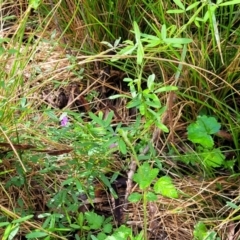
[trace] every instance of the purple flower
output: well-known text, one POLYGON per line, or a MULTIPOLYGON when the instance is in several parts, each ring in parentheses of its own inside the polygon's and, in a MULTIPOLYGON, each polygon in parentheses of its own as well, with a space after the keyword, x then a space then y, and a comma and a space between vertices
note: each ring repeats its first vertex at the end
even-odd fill
POLYGON ((61 125, 62 127, 66 127, 69 121, 67 117, 68 116, 64 116, 61 120, 61 125))

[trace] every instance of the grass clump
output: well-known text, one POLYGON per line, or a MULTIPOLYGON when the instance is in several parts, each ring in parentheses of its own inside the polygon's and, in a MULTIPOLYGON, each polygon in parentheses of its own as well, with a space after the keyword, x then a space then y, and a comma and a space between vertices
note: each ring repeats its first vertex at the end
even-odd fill
POLYGON ((36 1, 1 3, 1 21, 3 25, 0 52, 1 69, 0 94, 0 116, 1 122, 0 133, 0 176, 1 180, 0 195, 0 234, 3 239, 83 239, 156 239, 159 235, 163 239, 226 239, 230 234, 234 240, 239 238, 238 210, 239 162, 238 124, 239 120, 238 102, 239 98, 239 30, 238 23, 239 7, 236 1, 218 1, 214 3, 203 1, 124 1, 53 1, 49 3, 36 1))

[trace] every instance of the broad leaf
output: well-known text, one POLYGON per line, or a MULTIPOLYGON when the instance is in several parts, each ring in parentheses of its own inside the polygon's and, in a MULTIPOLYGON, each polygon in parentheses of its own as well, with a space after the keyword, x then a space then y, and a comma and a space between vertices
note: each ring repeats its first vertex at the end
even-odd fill
POLYGON ((97 214, 93 212, 86 212, 85 215, 87 221, 90 228, 94 230, 96 230, 100 229, 102 224, 104 220, 104 217, 97 214))
POLYGON ((204 166, 205 165, 207 167, 219 167, 224 163, 225 157, 221 152, 221 150, 217 148, 214 148, 214 149, 210 151, 206 151, 203 155, 204 166))
POLYGON ((196 122, 189 125, 187 129, 188 133, 188 139, 194 143, 198 143, 207 148, 212 148, 214 144, 212 137, 210 135, 218 132, 220 128, 220 124, 216 121, 216 119, 212 117, 208 117, 204 115, 202 116, 198 116, 198 117, 196 122))
POLYGON ((140 193, 133 193, 129 195, 128 200, 130 202, 135 203, 141 200, 142 196, 140 193))
POLYGON ((150 185, 157 176, 159 171, 157 168, 151 168, 151 166, 146 162, 144 162, 143 165, 140 166, 137 173, 135 174, 134 175, 133 180, 138 183, 141 190, 143 190, 150 186, 150 185))
POLYGON ((154 186, 154 190, 156 193, 160 193, 162 195, 166 197, 173 198, 178 198, 178 194, 177 190, 173 184, 171 178, 167 176, 163 176, 156 182, 154 186))

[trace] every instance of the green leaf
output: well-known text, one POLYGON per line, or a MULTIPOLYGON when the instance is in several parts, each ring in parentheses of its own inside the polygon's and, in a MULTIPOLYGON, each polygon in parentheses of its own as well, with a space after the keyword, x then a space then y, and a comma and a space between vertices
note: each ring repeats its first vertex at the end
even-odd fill
POLYGON ((110 223, 108 223, 103 226, 103 231, 106 233, 111 233, 112 231, 112 224, 110 223))
POLYGON ((108 114, 106 119, 104 119, 104 123, 105 127, 111 126, 109 125, 111 124, 114 114, 113 110, 112 112, 111 110, 108 114))
POLYGON ((34 215, 29 215, 24 217, 11 221, 13 222, 11 223, 20 223, 28 220, 32 218, 33 218, 34 215))
POLYGON ((158 89, 154 91, 154 93, 158 93, 165 92, 174 91, 178 90, 178 87, 174 86, 163 86, 165 87, 158 88, 158 89))
POLYGON ((144 49, 141 42, 139 42, 137 50, 137 64, 141 65, 143 60, 144 54, 144 49))
POLYGON ((104 240, 108 237, 107 236, 105 233, 101 232, 97 234, 97 238, 93 238, 93 236, 91 236, 92 238, 92 240, 96 239, 97 240, 104 240))
POLYGON ((239 209, 240 207, 240 206, 237 205, 231 202, 227 201, 226 204, 233 209, 239 209))
POLYGON ((125 98, 132 98, 128 95, 120 94, 115 94, 117 95, 113 95, 109 97, 109 99, 113 99, 122 98, 120 97, 125 98))
POLYGON ((17 224, 13 226, 12 225, 11 231, 8 237, 8 240, 13 240, 14 238, 17 234, 19 230, 20 226, 21 225, 17 224))
POLYGON ((202 161, 204 161, 204 165, 207 167, 220 167, 223 163, 225 159, 225 156, 224 156, 219 148, 215 148, 210 151, 206 151, 203 155, 204 160, 202 161))
POLYGON ((157 201, 158 197, 157 199, 157 195, 152 192, 147 192, 147 200, 150 201, 157 201))
POLYGON ((188 11, 196 7, 200 4, 199 0, 198 2, 196 2, 190 5, 186 8, 186 11, 188 11))
POLYGON ((153 91, 154 90, 154 86, 155 74, 151 74, 148 78, 147 82, 147 86, 150 91, 153 91))
POLYGON ((101 126, 104 127, 104 120, 97 116, 91 112, 88 113, 91 119, 101 126))
POLYGON ((109 189, 111 193, 114 197, 115 198, 117 198, 118 197, 116 193, 112 187, 110 182, 108 178, 103 174, 105 173, 100 172, 98 177, 100 178, 98 179, 102 179, 101 180, 109 189))
POLYGON ((93 240, 104 240, 102 239, 101 239, 101 235, 100 234, 100 239, 95 237, 94 235, 91 235, 91 239, 93 240))
POLYGON ((113 48, 113 45, 110 43, 106 41, 102 41, 99 43, 101 43, 109 47, 109 48, 113 48))
POLYGON ((181 0, 173 0, 174 2, 180 9, 185 10, 185 6, 182 4, 181 0))
POLYGON ((127 152, 127 148, 125 142, 121 139, 120 138, 118 144, 120 152, 125 155, 127 152))
POLYGON ((207 229, 204 223, 203 222, 199 222, 195 225, 193 234, 195 238, 201 240, 205 239, 205 238, 207 235, 208 230, 207 229))
POLYGON ((167 10, 167 13, 172 14, 172 13, 175 14, 181 13, 185 13, 185 10, 177 9, 173 10, 167 10))
POLYGON ((240 0, 232 0, 234 1, 229 1, 219 4, 219 6, 227 6, 231 5, 240 4, 240 0))
POLYGON ((140 37, 141 35, 141 34, 138 24, 137 25, 136 21, 133 22, 133 27, 135 35, 136 42, 138 45, 141 41, 140 37))
POLYGON ((2 222, 1 224, 0 222, 0 227, 4 227, 10 224, 10 222, 2 222))
POLYGON ((189 125, 187 129, 188 133, 188 139, 194 143, 198 143, 207 148, 212 148, 214 144, 212 137, 211 138, 210 134, 214 134, 218 132, 220 128, 221 125, 218 123, 214 117, 208 117, 204 115, 202 116, 198 116, 197 120, 196 122, 189 125))
POLYGON ((77 224, 70 224, 69 227, 70 227, 77 230, 77 229, 81 229, 81 227, 77 224))
POLYGON ((192 125, 187 128, 188 134, 188 140, 192 141, 194 143, 198 143, 202 145, 203 147, 207 148, 211 148, 215 145, 214 144, 212 137, 204 132, 200 132, 202 129, 198 126, 197 125, 193 126, 192 125))
POLYGON ((129 108, 137 107, 137 106, 141 105, 142 102, 141 99, 140 99, 137 97, 135 97, 135 98, 131 100, 131 101, 127 103, 126 107, 129 108))
POLYGON ((120 55, 127 55, 132 54, 132 53, 137 47, 137 45, 133 45, 135 46, 127 46, 120 50, 121 51, 117 54, 120 55))
POLYGON ((159 121, 155 123, 158 128, 164 132, 167 133, 169 132, 169 130, 166 125, 165 125, 159 121))
POLYGON ((41 2, 41 0, 29 0, 29 2, 30 6, 36 10, 37 10, 37 9, 39 6, 41 2))
POLYGON ((192 42, 194 40, 187 38, 167 38, 163 40, 166 44, 187 44, 192 42))
POLYGON ((167 36, 167 31, 166 26, 167 25, 163 24, 161 30, 161 34, 162 40, 165 40, 167 36))
POLYGON ((90 228, 94 230, 96 230, 100 229, 104 220, 104 217, 97 214, 93 212, 86 212, 85 215, 85 217, 88 223, 90 228))
POLYGON ((32 232, 26 235, 25 237, 28 239, 29 239, 38 238, 36 239, 44 237, 49 236, 49 234, 45 232, 35 231, 37 232, 32 232))
POLYGON ((135 203, 141 200, 142 196, 140 193, 131 193, 128 198, 128 201, 134 203, 135 203))
POLYGON ((173 198, 178 198, 178 193, 175 187, 172 182, 172 179, 168 176, 163 176, 156 182, 154 186, 154 190, 156 193, 160 193, 162 195, 166 197, 173 198))
POLYGON ((138 183, 141 190, 143 190, 150 186, 150 185, 157 176, 159 171, 157 168, 151 168, 151 166, 146 162, 144 162, 138 169, 137 173, 134 174, 133 179, 134 181, 138 183))

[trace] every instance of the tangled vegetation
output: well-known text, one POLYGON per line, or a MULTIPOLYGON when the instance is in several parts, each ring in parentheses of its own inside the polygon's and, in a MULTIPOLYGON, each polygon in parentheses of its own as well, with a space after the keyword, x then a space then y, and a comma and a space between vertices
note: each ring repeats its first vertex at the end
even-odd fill
POLYGON ((138 240, 143 239, 178 240, 236 240, 240 238, 239 212, 240 168, 239 124, 240 80, 240 0, 173 1, 121 0, 110 1, 90 0, 28 0, 4 1, 0 2, 0 34, 0 76, 0 235, 2 240, 23 239, 45 239, 138 240))

